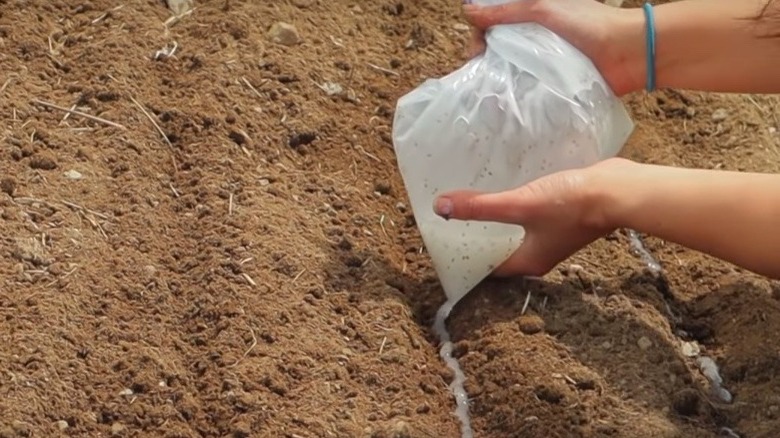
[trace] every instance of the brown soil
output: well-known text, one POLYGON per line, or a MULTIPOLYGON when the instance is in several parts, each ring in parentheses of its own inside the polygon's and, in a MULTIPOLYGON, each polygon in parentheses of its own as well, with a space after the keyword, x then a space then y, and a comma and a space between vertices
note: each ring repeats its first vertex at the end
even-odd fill
MULTIPOLYGON (((460 65, 467 34, 459 26, 459 2, 440 0, 359 2, 351 0, 205 0, 167 31, 163 23, 170 15, 162 0, 134 1, 118 9, 112 0, 0 0, 0 226, 2 242, 0 305, 0 437, 82 436, 457 437, 460 431, 448 385, 451 375, 439 358, 430 324, 443 297, 409 212, 391 146, 390 129, 395 100, 428 77, 441 75, 460 65), (278 20, 297 25, 302 42, 294 46, 274 44, 267 31, 278 20), (122 128, 47 107, 35 99, 121 123, 122 128), (152 60, 155 52, 176 41, 174 57, 152 60), (345 91, 330 97, 318 84, 339 83, 345 91), (165 141, 141 106, 165 133, 165 141)), ((645 271, 622 232, 597 242, 540 282, 487 281, 457 307, 449 323, 465 371, 476 437, 713 437, 725 426, 746 438, 773 437, 780 428, 780 288, 749 273, 669 243, 647 238, 648 247, 663 263, 663 276, 645 271), (725 387, 735 396, 732 404, 718 403, 692 359, 681 354, 681 340, 696 340, 720 365, 725 387), (519 315, 530 290, 529 311, 519 315)), ((664 92, 627 99, 638 126, 624 155, 640 161, 713 168, 779 172, 778 98, 664 92)))

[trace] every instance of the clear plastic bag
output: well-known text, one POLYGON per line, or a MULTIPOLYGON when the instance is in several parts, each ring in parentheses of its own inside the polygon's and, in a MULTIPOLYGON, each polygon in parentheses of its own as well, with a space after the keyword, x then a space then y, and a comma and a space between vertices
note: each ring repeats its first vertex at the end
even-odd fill
MULTIPOLYGON (((449 301, 456 302, 483 280, 519 247, 524 235, 523 226, 454 220, 446 221, 433 213, 433 201, 444 192, 463 189, 496 192, 518 187, 542 176, 561 170, 587 166, 618 154, 632 132, 634 125, 621 101, 616 97, 590 60, 565 40, 543 27, 534 23, 495 26, 486 33, 487 51, 457 70, 439 79, 430 79, 398 100, 393 129, 393 141, 399 167, 422 238, 449 301)), ((481 0, 473 3, 496 4, 506 0, 481 0)))

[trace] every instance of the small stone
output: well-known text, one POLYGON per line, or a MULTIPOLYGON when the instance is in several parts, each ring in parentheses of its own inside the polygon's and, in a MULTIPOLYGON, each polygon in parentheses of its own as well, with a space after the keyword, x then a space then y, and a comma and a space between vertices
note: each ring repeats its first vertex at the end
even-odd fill
POLYGON ((340 84, 331 82, 327 82, 321 85, 321 89, 329 96, 339 95, 343 92, 343 88, 340 84))
POLYGON ((641 350, 645 351, 649 349, 653 345, 651 340, 644 336, 637 341, 637 344, 641 350))
POLYGON ((167 0, 168 7, 172 11, 175 16, 180 16, 193 9, 193 0, 167 0))
POLYGON ((383 181, 379 181, 375 183, 374 188, 375 192, 377 192, 381 195, 389 195, 391 192, 391 187, 387 182, 383 181))
POLYGON ((695 116, 696 114, 696 109, 692 107, 686 107, 686 113, 687 117, 691 118, 695 116))
POLYGON ((10 196, 13 196, 16 188, 16 183, 14 179, 7 177, 0 180, 0 190, 10 196))
POLYGON ((463 23, 457 23, 453 25, 453 28, 458 31, 464 32, 469 30, 470 29, 469 26, 463 23))
POLYGON ((125 429, 125 426, 121 423, 117 422, 112 424, 111 428, 111 432, 113 435, 117 435, 122 433, 125 429))
POLYGON ((65 177, 72 180, 78 180, 83 178, 83 175, 79 172, 75 170, 70 170, 64 173, 65 177))
POLYGON ((305 9, 311 6, 314 2, 314 0, 293 0, 292 2, 294 6, 299 7, 297 8, 305 9))
POLYGON ((728 117, 728 113, 725 109, 721 108, 720 108, 716 110, 715 110, 712 115, 712 120, 716 122, 721 122, 727 119, 728 117))
POLYGON ((408 423, 404 421, 400 420, 395 422, 391 428, 391 438, 411 438, 412 436, 410 427, 408 423))
POLYGON ((32 436, 29 424, 18 420, 14 420, 12 424, 12 428, 16 435, 10 435, 13 436, 27 437, 32 436))
POLYGON ((29 163, 30 168, 40 170, 53 170, 57 168, 57 164, 55 160, 49 157, 45 156, 40 156, 36 157, 32 157, 29 163))
POLYGON ((677 413, 683 416, 693 416, 698 412, 700 401, 700 397, 698 392, 692 389, 684 389, 674 394, 673 398, 672 407, 677 413))
POLYGON ((133 390, 129 388, 122 389, 119 393, 120 396, 128 396, 133 395, 133 390))
POLYGON ((363 9, 358 5, 357 5, 352 8, 352 11, 358 14, 362 14, 363 13, 363 9))
POLYGON ((232 437, 237 438, 246 438, 251 436, 251 429, 250 425, 244 422, 239 422, 235 427, 233 432, 232 437))
POLYGON ((269 32, 269 35, 272 41, 278 44, 289 46, 292 46, 300 43, 300 36, 296 27, 290 24, 282 22, 278 22, 272 26, 269 32))
POLYGON ((149 278, 153 278, 157 274, 157 270, 155 266, 151 265, 147 265, 143 267, 145 275, 149 278))
POLYGON ((405 204, 401 202, 398 202, 395 207, 400 212, 405 212, 407 208, 405 204))
POLYGON ((69 426, 68 422, 63 420, 60 420, 55 423, 58 429, 62 431, 66 430, 69 426))
POLYGON ((602 348, 606 350, 607 350, 611 349, 612 345, 613 344, 609 341, 604 341, 601 345, 602 348))
POLYGON ((689 357, 695 357, 700 354, 701 350, 697 342, 693 341, 691 342, 683 342, 681 349, 684 356, 689 357))
POLYGON ((544 328, 544 322, 539 316, 533 315, 522 315, 518 323, 520 331, 528 335, 532 335, 541 332, 544 328))

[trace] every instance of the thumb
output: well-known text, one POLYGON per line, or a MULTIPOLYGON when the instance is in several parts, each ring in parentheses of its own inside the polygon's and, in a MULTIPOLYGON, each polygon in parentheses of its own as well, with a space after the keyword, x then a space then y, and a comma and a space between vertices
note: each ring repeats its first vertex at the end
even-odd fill
POLYGON ((464 11, 466 19, 476 28, 484 30, 490 27, 501 24, 509 24, 533 21, 537 21, 538 4, 540 0, 520 0, 493 6, 482 6, 469 4, 464 6, 464 11))
POLYGON ((493 275, 500 277, 512 277, 520 275, 541 277, 548 273, 555 265, 554 260, 550 260, 543 245, 544 242, 540 240, 536 233, 531 230, 527 230, 522 243, 516 252, 507 260, 493 271, 493 275))
POLYGON ((447 193, 440 196, 434 201, 434 212, 446 219, 489 221, 513 224, 524 223, 533 212, 534 206, 529 197, 522 195, 522 190, 516 189, 497 193, 483 193, 472 191, 459 191, 447 193))

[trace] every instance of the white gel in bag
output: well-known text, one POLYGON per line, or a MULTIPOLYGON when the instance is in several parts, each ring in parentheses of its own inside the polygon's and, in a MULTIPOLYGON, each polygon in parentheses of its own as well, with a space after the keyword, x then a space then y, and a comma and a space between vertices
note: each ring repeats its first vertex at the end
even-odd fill
MULTIPOLYGON (((433 203, 438 195, 448 191, 465 189, 494 192, 515 188, 553 172, 590 165, 618 154, 633 130, 633 123, 621 101, 616 97, 590 60, 570 44, 547 29, 533 23, 496 26, 486 32, 486 51, 446 77, 426 81, 398 101, 393 128, 393 141, 399 167, 417 224, 440 281, 451 305, 457 302, 510 256, 523 241, 523 226, 471 221, 445 220, 434 214, 433 203)), ((501 3, 505 0, 483 0, 473 2, 485 5, 501 3)))

